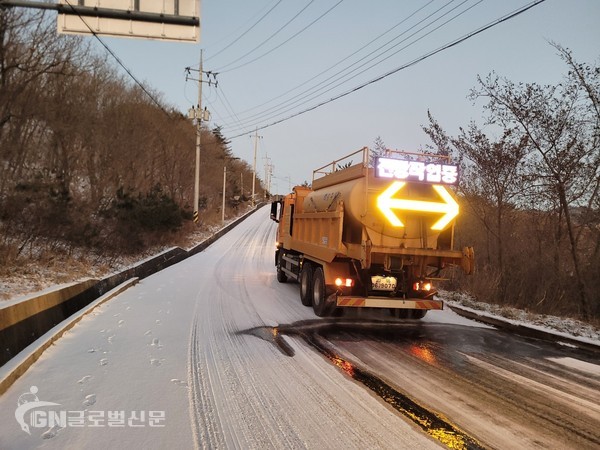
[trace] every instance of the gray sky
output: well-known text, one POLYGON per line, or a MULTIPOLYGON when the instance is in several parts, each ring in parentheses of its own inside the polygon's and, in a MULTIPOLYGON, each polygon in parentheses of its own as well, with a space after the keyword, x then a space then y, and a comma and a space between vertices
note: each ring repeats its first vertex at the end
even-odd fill
MULTIPOLYGON (((204 69, 218 72, 219 87, 203 86, 203 104, 213 113, 209 126, 222 125, 226 137, 233 137, 231 146, 235 155, 252 163, 254 128, 264 126, 309 108, 402 66, 528 4, 531 0, 380 0, 372 2, 353 0, 204 0, 202 4, 200 44, 103 38, 137 78, 163 94, 163 99, 183 112, 197 102, 197 83, 185 80, 185 66, 198 67, 200 48, 204 49, 204 69), (304 31, 299 31, 322 16, 304 31)), ((571 49, 579 62, 594 62, 600 57, 600 0, 547 0, 539 5, 460 44, 331 103, 259 131, 258 174, 264 174, 264 159, 267 154, 274 166, 273 192, 288 192, 288 176, 293 184, 312 180, 312 170, 364 146, 371 146, 378 135, 388 147, 414 151, 430 142, 420 127, 427 123, 428 108, 446 130, 453 134, 473 120, 483 125, 481 103, 474 104, 466 98, 478 75, 484 76, 493 71, 516 82, 557 83, 566 71, 565 65, 548 42, 553 41, 571 49)))

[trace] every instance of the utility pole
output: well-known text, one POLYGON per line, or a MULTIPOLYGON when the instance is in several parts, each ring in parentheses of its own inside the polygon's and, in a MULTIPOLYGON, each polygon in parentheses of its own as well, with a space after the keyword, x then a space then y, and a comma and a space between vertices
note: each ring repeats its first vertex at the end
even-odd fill
POLYGON ((271 193, 271 178, 273 171, 274 166, 271 162, 271 157, 270 159, 267 155, 263 158, 265 161, 265 180, 264 178, 265 188, 264 197, 266 200, 267 196, 267 195, 271 193))
POLYGON ((202 83, 208 83, 210 87, 213 83, 215 87, 218 85, 216 78, 217 73, 207 72, 203 72, 203 51, 201 48, 200 53, 200 62, 198 70, 186 67, 186 82, 190 79, 194 80, 198 82, 198 102, 196 108, 192 107, 189 111, 188 118, 195 120, 196 128, 196 149, 195 172, 194 194, 193 215, 193 219, 194 223, 198 223, 199 219, 199 198, 200 176, 201 133, 202 125, 202 121, 209 121, 210 115, 206 108, 202 109, 202 83), (190 78, 191 71, 198 72, 198 79, 190 78), (206 81, 202 79, 205 73, 208 79, 206 81))
POLYGON ((200 49, 200 56, 199 73, 198 84, 198 113, 196 117, 196 153, 195 170, 194 205, 193 219, 194 223, 198 223, 199 219, 199 187, 200 165, 201 141, 202 103, 202 92, 203 70, 203 49, 200 49))
POLYGON ((267 153, 265 153, 265 157, 263 157, 264 162, 265 160, 264 167, 264 180, 263 178, 264 184, 264 191, 263 196, 266 200, 267 195, 268 183, 268 172, 269 158, 267 153))
MULTIPOLYGON (((256 130, 255 129, 254 153, 253 170, 252 191, 252 199, 251 204, 253 208, 256 206, 255 194, 256 172, 257 147, 259 137, 256 130)), ((261 139, 263 137, 261 136, 260 136, 261 139)))
MULTIPOLYGON (((226 157, 225 160, 224 164, 223 181, 222 202, 222 222, 224 225, 225 219, 226 196, 226 192, 227 162, 229 161, 238 160, 241 158, 235 157, 226 157)), ((235 172, 235 167, 234 170, 235 172)), ((242 180, 243 182, 243 177, 242 180)))
POLYGON ((222 223, 226 222, 225 221, 225 203, 226 193, 225 195, 226 189, 226 175, 227 171, 226 169, 226 165, 224 166, 223 179, 223 185, 222 204, 222 223))

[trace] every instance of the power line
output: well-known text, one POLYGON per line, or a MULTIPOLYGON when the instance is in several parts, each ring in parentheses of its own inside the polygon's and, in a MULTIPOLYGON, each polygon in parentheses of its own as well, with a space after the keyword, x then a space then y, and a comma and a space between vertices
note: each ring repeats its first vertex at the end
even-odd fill
MULTIPOLYGON (((330 92, 346 83, 355 77, 355 73, 371 62, 376 61, 356 75, 361 75, 373 68, 384 62, 393 56, 413 45, 468 11, 484 0, 481 0, 460 12, 436 27, 417 38, 391 54, 377 61, 376 60, 416 35, 461 6, 469 0, 464 0, 459 5, 453 8, 431 22, 416 31, 404 39, 385 50, 374 56, 348 72, 344 74, 342 72, 350 69, 362 61, 360 60, 348 66, 344 69, 328 78, 324 81, 330 80, 334 77, 338 77, 321 87, 318 85, 304 92, 310 92, 310 98, 301 98, 288 105, 276 109, 270 114, 266 112, 260 115, 259 117, 267 116, 267 120, 281 113, 287 112, 298 106, 304 105, 326 93, 330 92), (276 114, 275 111, 282 111, 276 114)), ((380 49, 397 39, 395 38, 379 48, 380 49)))
POLYGON ((243 124, 238 117, 235 112, 232 106, 224 92, 221 84, 218 88, 217 91, 217 95, 220 99, 219 93, 219 89, 222 94, 224 102, 220 102, 225 106, 226 110, 236 118, 238 122, 238 126, 242 126, 243 128, 243 124))
POLYGON ((98 35, 92 28, 76 10, 70 2, 70 0, 65 0, 67 4, 80 19, 85 25, 93 36, 97 39, 104 48, 115 60, 122 68, 131 78, 163 113, 164 113, 169 117, 171 116, 169 114, 158 101, 146 88, 134 75, 124 64, 120 59, 98 35))
POLYGON ((263 8, 258 11, 252 16, 250 17, 244 22, 234 30, 225 36, 221 38, 216 42, 204 47, 205 51, 210 48, 217 46, 223 42, 227 41, 233 36, 237 35, 238 32, 246 27, 246 25, 254 20, 268 8, 271 6, 267 3, 263 8))
MULTIPOLYGON (((272 107, 253 117, 253 119, 261 119, 267 120, 305 104, 341 86, 349 81, 355 76, 351 75, 356 72, 368 64, 376 60, 417 34, 426 29, 470 0, 463 0, 460 4, 441 15, 397 43, 386 49, 376 54, 369 59, 353 69, 351 69, 366 58, 363 58, 351 64, 312 87, 305 90, 291 98, 272 107), (303 94, 308 94, 308 97, 302 97, 303 94), (323 86, 323 82, 331 81, 323 86)), ((455 19, 483 1, 479 1, 455 15, 446 21, 406 45, 393 53, 378 61, 361 71, 362 74, 385 61, 401 51, 411 46, 432 33, 455 19)), ((443 9, 455 0, 452 0, 447 3, 408 29, 379 47, 374 51, 381 50, 443 9)), ((246 127, 254 127, 256 122, 253 122, 246 127)))
MULTIPOLYGON (((441 52, 458 45, 475 36, 513 18, 546 1, 547 0, 537 0, 510 13, 451 42, 405 64, 357 86, 336 96, 279 120, 260 127, 256 127, 256 130, 262 130, 281 123, 301 115, 356 92, 367 86, 378 82, 400 71, 413 66, 441 52)), ((229 138, 232 139, 243 135, 247 133, 242 133, 229 138)))
MULTIPOLYGON (((379 58, 410 38, 416 35, 465 3, 470 0, 464 0, 458 5, 427 24, 389 48, 384 49, 389 45, 404 35, 429 19, 455 1, 451 0, 429 14, 406 30, 389 40, 372 51, 367 55, 353 62, 321 81, 288 99, 281 102, 253 116, 254 119, 267 117, 265 120, 272 118, 277 110, 284 113, 290 110, 293 105, 300 106, 340 86, 349 81, 348 77, 355 72, 369 63, 379 58), (367 58, 371 58, 357 67, 353 69, 352 68, 367 58), (335 85, 328 89, 331 85, 335 85)), ((400 51, 419 41, 419 38, 408 45, 399 50, 400 51)), ((372 65, 367 69, 363 70, 363 73, 372 68, 384 60, 372 65)), ((433 30, 420 38, 423 38, 435 30, 433 30)))
POLYGON ((238 69, 254 62, 273 52, 274 51, 287 43, 291 40, 296 37, 317 22, 343 2, 345 0, 339 0, 339 1, 314 20, 300 30, 289 38, 275 47, 252 60, 234 67, 224 72, 230 72, 238 69))
MULTIPOLYGON (((295 87, 263 103, 248 109, 241 111, 240 115, 254 110, 273 102, 298 89, 321 76, 366 48, 374 42, 404 23, 436 0, 430 0, 429 2, 418 9, 401 21, 373 39, 363 46, 349 55, 338 61, 336 63, 295 87)), ((445 5, 450 3, 455 0, 452 0, 445 5)))
POLYGON ((207 61, 217 56, 229 48, 237 42, 255 27, 271 13, 283 0, 280 0, 274 5, 249 28, 225 47, 219 51, 205 60, 207 61))
POLYGON ((243 59, 261 47, 274 37, 285 28, 309 7, 316 0, 310 0, 308 4, 307 4, 297 13, 283 25, 277 30, 255 47, 242 56, 227 64, 218 70, 220 73, 224 69, 230 66, 243 59))

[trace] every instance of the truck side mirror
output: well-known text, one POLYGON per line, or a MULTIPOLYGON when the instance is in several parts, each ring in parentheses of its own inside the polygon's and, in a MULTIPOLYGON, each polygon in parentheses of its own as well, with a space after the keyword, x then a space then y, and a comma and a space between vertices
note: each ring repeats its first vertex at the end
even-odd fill
POLYGON ((271 220, 276 221, 274 222, 279 223, 279 221, 277 218, 277 207, 279 202, 277 201, 271 203, 271 211, 270 216, 271 220))

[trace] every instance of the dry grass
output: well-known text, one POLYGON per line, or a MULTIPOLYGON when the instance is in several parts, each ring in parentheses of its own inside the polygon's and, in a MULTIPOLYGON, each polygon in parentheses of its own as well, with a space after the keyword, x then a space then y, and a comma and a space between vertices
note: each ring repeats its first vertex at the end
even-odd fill
POLYGON ((158 233, 149 237, 150 242, 145 250, 125 256, 105 253, 98 249, 75 247, 54 242, 50 243, 38 240, 32 245, 28 245, 20 252, 17 242, 6 243, 10 240, 4 237, 0 252, 0 300, 8 300, 28 295, 48 288, 52 286, 79 281, 90 278, 100 279, 131 266, 139 261, 173 247, 189 249, 206 239, 222 226, 220 219, 215 213, 214 217, 204 216, 201 225, 197 226, 188 220, 178 232, 158 233))

